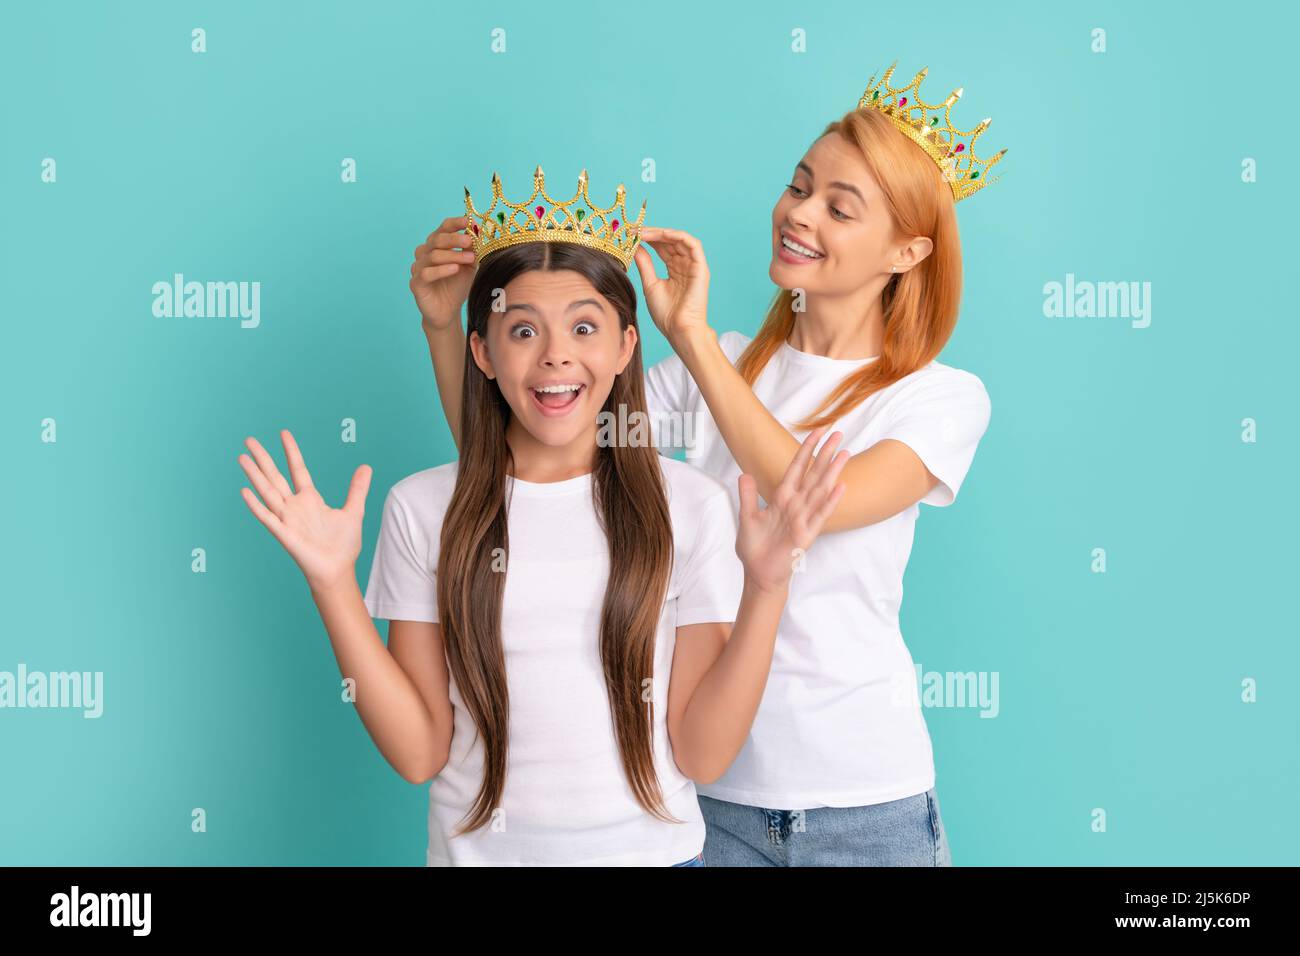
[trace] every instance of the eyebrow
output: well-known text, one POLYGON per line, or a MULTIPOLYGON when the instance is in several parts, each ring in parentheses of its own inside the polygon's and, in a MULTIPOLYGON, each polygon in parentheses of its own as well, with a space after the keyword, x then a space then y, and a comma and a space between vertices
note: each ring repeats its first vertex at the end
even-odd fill
MULTIPOLYGON (((565 311, 571 312, 578 308, 586 305, 590 305, 600 309, 600 303, 595 299, 587 298, 571 302, 565 311)), ((533 305, 525 303, 515 303, 507 306, 505 313, 515 310, 524 310, 534 314, 539 314, 537 309, 533 305)))
MULTIPOLYGON (((857 187, 851 184, 841 181, 833 181, 827 184, 829 188, 838 188, 853 193, 865 204, 866 202, 865 197, 857 187)), ((801 161, 797 164, 797 168, 805 172, 811 180, 814 178, 813 172, 809 166, 801 161)))

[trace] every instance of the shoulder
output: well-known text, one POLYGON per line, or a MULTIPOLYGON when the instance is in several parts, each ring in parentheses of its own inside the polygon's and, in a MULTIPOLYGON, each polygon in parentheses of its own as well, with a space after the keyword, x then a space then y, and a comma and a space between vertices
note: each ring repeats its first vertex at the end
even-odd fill
POLYGON ((722 481, 692 464, 675 459, 661 456, 659 462, 665 481, 670 507, 674 511, 698 512, 702 510, 725 505, 730 510, 730 491, 722 481))
POLYGON ((718 337, 719 345, 730 361, 734 364, 752 340, 751 337, 737 331, 722 332, 718 337))
POLYGON ((899 380, 894 386, 900 399, 905 401, 918 400, 936 400, 966 402, 986 405, 990 403, 987 390, 981 378, 972 372, 942 363, 936 360, 899 380))
POLYGON ((405 506, 407 510, 418 516, 431 516, 440 521, 454 490, 458 469, 458 461, 453 461, 446 464, 418 471, 401 479, 392 486, 388 498, 405 506))

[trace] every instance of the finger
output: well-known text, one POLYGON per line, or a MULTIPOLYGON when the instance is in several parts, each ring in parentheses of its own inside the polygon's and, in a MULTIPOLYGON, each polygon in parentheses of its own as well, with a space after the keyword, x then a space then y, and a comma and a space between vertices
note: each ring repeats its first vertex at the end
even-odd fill
POLYGON ((287 549, 285 533, 285 529, 282 522, 261 503, 251 489, 245 486, 240 489, 241 496, 250 510, 263 526, 287 549))
POLYGON ((803 441, 795 456, 786 470, 777 488, 797 489, 802 476, 806 471, 812 455, 813 449, 825 430, 825 426, 812 431, 803 441))
POLYGON ((344 511, 360 515, 364 514, 364 503, 370 484, 373 471, 369 466, 364 464, 358 467, 351 480, 348 493, 343 507, 344 511))
POLYGON ((289 498, 294 494, 287 481, 279 471, 270 455, 256 439, 250 436, 245 443, 261 471, 283 498, 289 498))
POLYGON ((825 500, 806 520, 806 526, 810 534, 815 537, 819 534, 825 522, 834 512, 847 490, 847 484, 839 481, 833 488, 825 500))
POLYGON ((836 449, 844 434, 838 431, 831 434, 821 446, 815 455, 806 472, 801 476, 798 486, 799 490, 814 488, 820 481, 834 457, 836 449))
POLYGON ((298 493, 314 487, 299 447, 291 433, 286 429, 281 431, 281 437, 294 487, 298 493))
MULTIPOLYGON (((435 232, 435 233, 454 232, 461 230, 466 229, 468 225, 468 216, 461 215, 444 219, 435 232)), ((432 240, 433 233, 430 237, 432 240)))
POLYGON ((455 274, 462 268, 462 264, 452 263, 450 264, 433 266, 422 269, 417 277, 417 281, 425 283, 431 283, 455 274))
POLYGON ((691 234, 682 230, 667 230, 670 236, 688 250, 691 260, 707 268, 707 262, 702 243, 698 238, 691 234))
POLYGON ((471 247, 463 250, 455 249, 437 248, 431 250, 426 258, 420 261, 422 265, 437 265, 455 262, 460 263, 473 262, 476 256, 471 247))
POLYGON ((429 246, 438 249, 458 249, 465 248, 472 249, 473 238, 468 232, 439 232, 434 237, 429 246))
POLYGON ((641 277, 643 290, 647 292, 662 281, 656 273, 652 258, 643 246, 638 248, 634 255, 634 259, 641 277))
POLYGON ((759 514, 756 481, 753 476, 741 473, 738 477, 738 487, 740 506, 740 515, 743 520, 750 520, 757 518, 759 514))
POLYGON ((842 450, 833 456, 828 456, 828 465, 819 477, 815 484, 809 484, 805 498, 810 511, 816 511, 831 493, 838 482, 843 469, 852 456, 848 450, 842 450))
POLYGON ((248 455, 241 454, 238 459, 239 464, 252 483, 270 511, 277 515, 282 514, 284 509, 284 499, 248 455))

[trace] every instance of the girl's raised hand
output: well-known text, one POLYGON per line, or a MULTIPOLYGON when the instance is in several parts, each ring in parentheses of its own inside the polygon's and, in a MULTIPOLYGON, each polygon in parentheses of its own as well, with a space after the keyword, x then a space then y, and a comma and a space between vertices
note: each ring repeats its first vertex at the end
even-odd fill
POLYGON ((254 515, 286 549, 302 571, 313 591, 327 590, 350 579, 355 583, 355 563, 361 548, 364 504, 372 474, 369 465, 361 465, 353 475, 346 500, 341 510, 330 508, 314 487, 297 444, 289 430, 282 430, 281 435, 296 492, 281 474, 267 451, 252 436, 245 440, 252 457, 243 453, 237 459, 258 493, 244 486, 240 494, 254 515))
POLYGON ((709 271, 701 243, 696 238, 681 230, 644 226, 641 231, 642 246, 638 248, 634 256, 641 278, 646 304, 657 327, 672 342, 675 336, 707 327, 707 310, 709 271), (669 276, 665 280, 658 277, 651 257, 643 245, 651 246, 665 262, 669 276))
POLYGON ((477 267, 466 215, 448 218, 415 250, 409 285, 422 316, 422 321, 427 330, 440 331, 459 320, 460 310, 466 299, 477 267))
POLYGON ((813 542, 845 491, 845 485, 836 481, 850 456, 848 451, 835 452, 843 433, 832 434, 814 460, 813 449, 826 430, 824 426, 811 432, 803 442, 765 509, 759 511, 756 480, 750 474, 739 475, 740 517, 736 551, 744 566, 747 580, 764 590, 778 590, 787 587, 796 565, 813 542))

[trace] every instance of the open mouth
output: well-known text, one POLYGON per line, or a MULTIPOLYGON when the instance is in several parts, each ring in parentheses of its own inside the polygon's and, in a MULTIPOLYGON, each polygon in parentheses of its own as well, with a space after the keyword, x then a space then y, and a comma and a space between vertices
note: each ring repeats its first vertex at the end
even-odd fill
POLYGON ((810 262, 824 258, 824 254, 797 242, 782 233, 780 237, 780 247, 779 254, 783 261, 792 262, 810 262))
POLYGON ((549 416, 563 415, 573 408, 587 386, 577 383, 562 383, 531 388, 530 392, 538 408, 545 414, 549 416))

